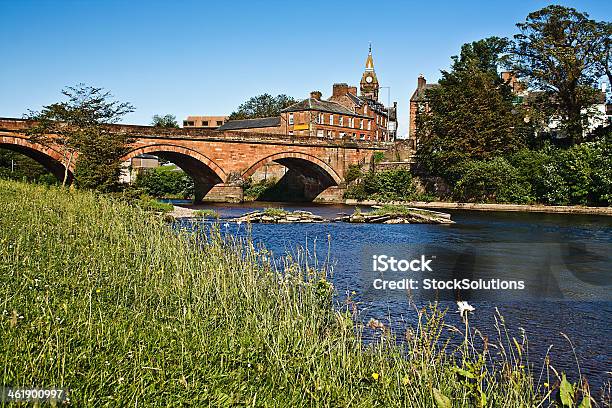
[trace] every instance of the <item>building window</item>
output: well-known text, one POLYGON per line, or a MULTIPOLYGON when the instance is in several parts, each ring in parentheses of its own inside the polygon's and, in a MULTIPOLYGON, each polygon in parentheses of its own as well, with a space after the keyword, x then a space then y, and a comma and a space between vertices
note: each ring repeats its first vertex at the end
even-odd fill
POLYGON ((328 130, 327 133, 327 137, 329 138, 333 138, 333 134, 331 130, 328 130))
POLYGON ((368 127, 367 125, 368 130, 371 130, 371 121, 369 120, 367 121, 368 127))
POLYGON ((183 121, 183 126, 187 126, 187 127, 191 126, 195 126, 195 122, 193 121, 183 121))
POLYGON ((339 138, 343 138, 347 135, 346 134, 345 132, 340 132, 339 136, 341 137, 339 138))
POLYGON ((223 125, 223 121, 217 121, 216 124, 217 122, 217 126, 222 126, 223 125))
POLYGON ((318 116, 318 123, 320 124, 324 124, 324 115, 321 113, 319 113, 318 116))
POLYGON ((291 136, 293 136, 294 132, 293 131, 289 131, 288 134, 291 136))
POLYGON ((368 109, 367 104, 364 106, 364 114, 367 114, 368 109))
POLYGON ((332 114, 330 114, 330 125, 333 125, 334 123, 334 115, 332 114))
POLYGON ((364 129, 363 119, 360 119, 360 129, 364 129))
POLYGON ((289 116, 288 121, 289 125, 293 125, 294 123, 294 117, 293 113, 289 113, 289 116))
POLYGON ((345 117, 341 116, 339 118, 339 124, 340 126, 344 126, 344 118, 345 117))
POLYGON ((352 133, 352 138, 355 139, 356 137, 356 133, 352 133))
POLYGON ((323 131, 324 130, 320 129, 318 130, 317 131, 317 137, 322 137, 324 136, 323 131))
POLYGON ((208 126, 208 123, 210 122, 206 121, 202 121, 202 126, 208 126))
POLYGON ((364 134, 360 134, 360 138, 361 140, 365 140, 365 135, 364 134))
POLYGON ((376 124, 378 125, 379 124, 379 120, 380 118, 377 114, 376 119, 376 124))

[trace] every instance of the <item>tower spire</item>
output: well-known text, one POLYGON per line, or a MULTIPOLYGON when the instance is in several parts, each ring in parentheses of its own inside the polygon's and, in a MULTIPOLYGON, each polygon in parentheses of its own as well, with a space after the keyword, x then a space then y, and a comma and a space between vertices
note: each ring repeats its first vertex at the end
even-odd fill
POLYGON ((366 71, 374 71, 374 65, 372 55, 372 51, 371 42, 369 43, 369 47, 368 58, 367 56, 365 67, 366 71))
POLYGON ((372 54, 372 45, 369 41, 369 49, 368 54, 365 65, 365 69, 360 83, 361 87, 361 96, 374 100, 378 100, 378 94, 379 86, 378 82, 374 68, 374 64, 372 54))

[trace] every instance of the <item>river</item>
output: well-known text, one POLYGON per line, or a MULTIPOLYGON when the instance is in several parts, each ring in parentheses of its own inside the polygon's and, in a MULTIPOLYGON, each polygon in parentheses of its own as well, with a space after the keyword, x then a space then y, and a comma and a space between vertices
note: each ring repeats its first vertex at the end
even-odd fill
MULTIPOLYGON (((608 278, 612 272, 612 217, 557 214, 461 211, 445 211, 451 213, 455 225, 405 225, 329 223, 319 224, 253 224, 251 232, 253 240, 264 245, 276 255, 289 253, 296 254, 298 248, 307 248, 311 255, 315 253, 320 262, 329 255, 333 262, 333 283, 337 291, 339 306, 354 291, 353 299, 358 302, 360 317, 365 321, 375 318, 391 326, 400 337, 407 327, 414 326, 418 315, 407 299, 361 298, 364 283, 358 271, 363 265, 361 256, 365 245, 432 243, 454 246, 470 243, 514 243, 538 248, 536 243, 554 243, 597 244, 606 248, 608 256, 597 264, 598 273, 603 271, 608 278)), ((513 299, 474 301, 470 303, 477 309, 470 317, 470 324, 492 339, 496 338, 495 320, 496 308, 503 315, 511 337, 516 337, 520 343, 523 329, 529 343, 529 357, 537 377, 549 348, 551 364, 559 371, 565 371, 570 378, 577 379, 578 366, 595 391, 611 379, 612 363, 612 303, 609 298, 597 301, 513 299), (572 347, 561 333, 565 333, 573 343, 572 347)), ((282 207, 288 210, 306 210, 327 218, 334 218, 340 213, 353 213, 354 206, 331 205, 263 203, 256 203, 229 205, 200 205, 192 208, 212 208, 220 214, 222 227, 227 233, 242 235, 246 233, 245 225, 225 224, 224 219, 241 215, 246 212, 264 207, 282 207)), ((498 254, 509 265, 519 266, 521 270, 534 276, 541 273, 540 266, 531 262, 531 255, 510 252, 498 254)), ((458 327, 463 326, 454 302, 441 302, 442 307, 448 307, 447 322, 458 327)), ((610 294, 608 286, 603 289, 610 294)))

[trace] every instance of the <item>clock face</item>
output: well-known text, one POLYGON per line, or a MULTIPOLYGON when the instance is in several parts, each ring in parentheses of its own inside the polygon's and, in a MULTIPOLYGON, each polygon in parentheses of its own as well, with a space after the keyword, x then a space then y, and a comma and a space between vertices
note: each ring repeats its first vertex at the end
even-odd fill
POLYGON ((370 83, 374 80, 373 79, 371 76, 367 76, 366 78, 366 82, 369 83, 370 83))

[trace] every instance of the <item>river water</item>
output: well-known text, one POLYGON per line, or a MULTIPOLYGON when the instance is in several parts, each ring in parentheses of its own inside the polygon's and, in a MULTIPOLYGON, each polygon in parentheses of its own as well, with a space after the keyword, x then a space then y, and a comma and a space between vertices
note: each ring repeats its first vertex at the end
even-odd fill
MULTIPOLYGON (((516 243, 518 248, 531 247, 537 252, 539 243, 553 243, 596 244, 606 249, 607 255, 596 264, 597 273, 603 272, 607 278, 612 272, 612 218, 599 216, 527 213, 459 211, 445 211, 451 213, 454 225, 428 225, 406 224, 400 225, 335 223, 313 224, 253 224, 250 234, 254 241, 264 245, 276 255, 298 254, 298 248, 307 249, 313 262, 315 252, 319 262, 329 256, 333 267, 332 281, 338 293, 338 302, 341 306, 348 294, 358 303, 359 317, 365 321, 375 318, 392 327, 399 336, 408 328, 416 325, 417 315, 414 304, 405 299, 389 298, 367 298, 362 294, 364 286, 359 270, 363 268, 362 253, 367 245, 396 245, 422 243, 433 243, 453 247, 467 244, 516 243)), ((581 301, 577 300, 495 299, 469 302, 477 309, 470 317, 470 324, 479 330, 493 342, 496 337, 495 321, 496 309, 503 316, 510 335, 520 341, 524 332, 529 342, 529 359, 538 374, 548 351, 552 365, 558 370, 567 372, 570 378, 576 379, 579 371, 586 376, 594 391, 612 379, 612 308, 609 287, 603 286, 608 296, 598 300, 581 301), (561 333, 566 334, 571 340, 571 345, 561 333)), ((238 216, 254 209, 265 207, 282 207, 288 210, 306 210, 327 218, 335 218, 340 213, 353 213, 354 207, 338 205, 324 205, 263 203, 232 205, 201 205, 192 208, 212 208, 220 214, 222 227, 229 234, 246 235, 245 225, 225 224, 224 219, 238 216)), ((534 276, 541 273, 541 265, 531 262, 533 254, 502 251, 496 255, 509 265, 518 266, 523 271, 534 276)), ((450 325, 463 327, 454 302, 441 302, 441 307, 450 309, 445 321, 450 325)))

